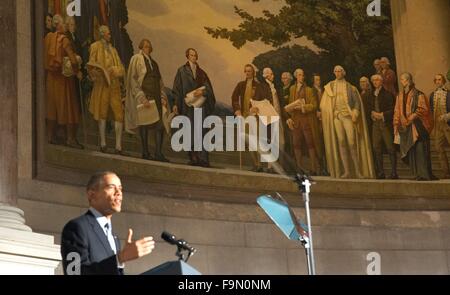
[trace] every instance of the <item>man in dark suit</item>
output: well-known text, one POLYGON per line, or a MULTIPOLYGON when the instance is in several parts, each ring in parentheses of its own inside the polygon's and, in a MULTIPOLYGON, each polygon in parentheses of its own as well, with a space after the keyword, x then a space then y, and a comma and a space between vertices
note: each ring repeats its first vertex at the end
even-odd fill
POLYGON ((66 224, 62 232, 61 245, 61 251, 64 275, 124 275, 124 262, 135 260, 144 256, 150 254, 154 248, 155 244, 152 237, 145 237, 137 241, 132 241, 133 230, 129 229, 127 242, 123 249, 120 248, 120 243, 117 237, 113 233, 111 222, 112 215, 121 211, 122 197, 122 186, 119 178, 114 172, 101 172, 92 176, 87 186, 87 193, 90 206, 88 212, 66 224))
POLYGON ((367 102, 368 106, 367 112, 370 116, 372 120, 372 141, 375 158, 375 164, 377 179, 386 179, 383 167, 383 142, 390 157, 392 171, 391 172, 390 179, 398 179, 397 170, 397 161, 396 152, 394 147, 393 120, 395 100, 392 94, 383 87, 383 77, 377 74, 372 76, 371 80, 374 86, 375 90, 371 92, 367 102))
MULTIPOLYGON (((235 117, 241 117, 246 118, 255 114, 252 111, 251 100, 255 100, 259 101, 264 99, 261 93, 261 84, 255 79, 256 72, 253 66, 247 63, 244 68, 244 72, 246 76, 246 80, 238 83, 233 92, 232 97, 232 105, 235 117)), ((263 172, 259 158, 257 152, 250 152, 254 165, 251 171, 258 172, 263 172)), ((246 133, 250 132, 246 129, 246 133)))
MULTIPOLYGON (((180 67, 177 72, 173 85, 173 92, 176 98, 176 106, 174 111, 189 118, 192 127, 191 136, 192 141, 191 151, 188 153, 190 161, 188 165, 204 167, 210 167, 209 155, 202 145, 201 151, 195 151, 195 135, 198 131, 202 131, 202 143, 204 135, 210 130, 204 128, 201 130, 194 131, 196 125, 195 122, 195 107, 187 104, 185 100, 186 96, 192 91, 195 98, 205 97, 204 103, 196 109, 201 111, 201 116, 203 120, 207 117, 213 114, 215 108, 216 100, 211 82, 206 72, 198 65, 198 54, 195 48, 188 48, 185 53, 187 59, 187 63, 180 67)), ((203 122, 202 120, 201 125, 203 127, 203 122)))

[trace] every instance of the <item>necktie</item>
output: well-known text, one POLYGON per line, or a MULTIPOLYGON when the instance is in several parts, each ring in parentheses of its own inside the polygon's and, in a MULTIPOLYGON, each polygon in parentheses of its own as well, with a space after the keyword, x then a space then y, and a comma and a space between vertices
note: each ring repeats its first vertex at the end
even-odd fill
POLYGON ((106 223, 104 227, 105 227, 105 231, 107 238, 112 250, 114 253, 115 254, 117 253, 116 248, 116 246, 114 238, 110 229, 110 224, 108 223, 106 223))

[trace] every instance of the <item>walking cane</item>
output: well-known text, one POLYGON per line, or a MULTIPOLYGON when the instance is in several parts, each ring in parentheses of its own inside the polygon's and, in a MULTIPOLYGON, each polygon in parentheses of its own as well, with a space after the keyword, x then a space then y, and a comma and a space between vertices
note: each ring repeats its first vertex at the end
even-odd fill
POLYGON ((84 99, 81 85, 82 81, 82 79, 78 81, 78 84, 80 96, 81 109, 82 115, 82 119, 83 137, 83 142, 86 149, 87 143, 87 133, 86 120, 85 103, 84 99))

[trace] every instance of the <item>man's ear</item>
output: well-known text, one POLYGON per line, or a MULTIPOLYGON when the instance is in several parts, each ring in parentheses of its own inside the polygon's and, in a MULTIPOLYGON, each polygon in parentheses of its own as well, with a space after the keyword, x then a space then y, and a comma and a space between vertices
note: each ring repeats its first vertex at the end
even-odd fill
POLYGON ((88 201, 90 205, 95 198, 95 191, 94 191, 91 189, 87 191, 88 201))

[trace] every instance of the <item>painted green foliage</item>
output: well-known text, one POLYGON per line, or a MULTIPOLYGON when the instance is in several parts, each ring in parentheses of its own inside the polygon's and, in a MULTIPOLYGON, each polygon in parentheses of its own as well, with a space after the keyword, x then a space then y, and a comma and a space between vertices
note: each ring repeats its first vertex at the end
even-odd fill
MULTIPOLYGON (((237 28, 207 27, 206 31, 214 38, 229 39, 236 48, 240 48, 247 43, 259 40, 278 49, 295 39, 306 37, 322 50, 314 56, 324 64, 331 61, 335 64, 341 64, 345 66, 349 75, 356 80, 358 75, 373 73, 372 62, 376 57, 387 56, 393 60, 393 36, 389 1, 382 0, 382 17, 368 17, 367 12, 367 5, 372 1, 366 0, 342 1, 318 0, 286 0, 284 5, 276 14, 265 10, 262 17, 255 17, 235 6, 235 12, 243 19, 237 28)), ((310 55, 307 50, 303 54, 310 55)), ((260 0, 252 0, 257 3, 260 0)), ((329 69, 334 65, 328 65, 329 69)))

